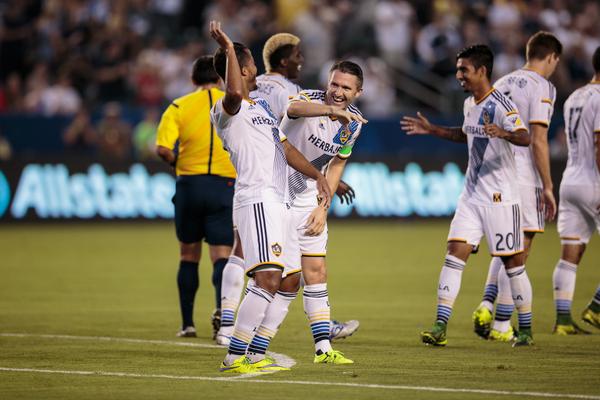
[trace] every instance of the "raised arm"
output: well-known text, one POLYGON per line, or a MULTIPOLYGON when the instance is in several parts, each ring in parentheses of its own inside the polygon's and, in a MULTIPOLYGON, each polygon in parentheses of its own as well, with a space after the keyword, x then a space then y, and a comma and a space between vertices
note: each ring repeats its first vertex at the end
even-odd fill
POLYGON ((462 131, 462 127, 445 127, 433 124, 419 112, 417 114, 417 118, 404 116, 401 122, 401 128, 405 131, 407 135, 425 135, 429 134, 435 136, 454 142, 465 143, 467 142, 467 136, 462 131))
POLYGON ((227 64, 225 82, 225 95, 223 99, 223 107, 226 112, 231 115, 235 115, 239 111, 243 96, 243 88, 241 70, 235 51, 234 45, 230 38, 222 31, 220 22, 214 21, 210 21, 210 35, 219 45, 221 49, 225 51, 227 59, 227 64))
POLYGON ((361 116, 335 106, 304 101, 292 101, 287 109, 287 113, 290 118, 326 116, 336 118, 344 125, 348 124, 352 121, 356 121, 365 124, 369 122, 361 116))
POLYGON ((543 189, 543 198, 545 206, 545 213, 546 219, 553 220, 556 215, 556 201, 553 192, 553 184, 551 179, 549 153, 548 138, 547 139, 548 130, 547 126, 534 123, 530 125, 531 133, 531 147, 535 165, 542 181, 543 189))
POLYGON ((317 189, 321 198, 321 205, 325 208, 329 208, 330 202, 331 204, 332 193, 325 176, 318 170, 292 145, 286 140, 283 143, 285 153, 288 164, 295 169, 305 175, 315 180, 317 184, 317 189))

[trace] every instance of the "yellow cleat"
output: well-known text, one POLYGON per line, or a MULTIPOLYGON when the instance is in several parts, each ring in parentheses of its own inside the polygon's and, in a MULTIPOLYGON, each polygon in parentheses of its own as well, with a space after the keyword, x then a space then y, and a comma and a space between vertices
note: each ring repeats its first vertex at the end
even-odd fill
POLYGON ((582 316, 582 320, 587 323, 595 327, 596 328, 600 329, 600 312, 595 312, 591 310, 588 305, 588 307, 583 311, 582 316))
POLYGON ((225 362, 221 363, 220 372, 229 373, 236 373, 245 374, 250 373, 257 372, 250 363, 250 360, 244 355, 233 361, 230 365, 226 365, 225 362))
POLYGON ((314 360, 315 364, 321 363, 328 364, 336 364, 340 365, 349 364, 353 364, 354 361, 345 357, 342 352, 335 350, 331 350, 331 351, 315 355, 314 360))
POLYGON ((472 318, 474 326, 474 332, 479 336, 485 339, 488 339, 491 330, 491 326, 493 319, 491 311, 487 308, 483 306, 479 306, 472 314, 472 318))
POLYGON ((553 330, 553 334, 561 336, 565 336, 581 334, 587 335, 591 333, 583 329, 573 323, 568 324, 556 324, 553 330))
POLYGON ((291 369, 277 364, 273 358, 267 356, 263 359, 254 363, 249 364, 253 367, 253 372, 266 373, 281 371, 288 371, 291 369))
POLYGON ((422 342, 427 345, 440 346, 444 346, 447 344, 446 331, 446 324, 442 322, 438 321, 434 325, 430 331, 424 331, 420 333, 421 338, 422 342))
POLYGON ((512 326, 510 326, 508 331, 504 332, 500 332, 499 330, 493 329, 491 331, 489 336, 489 340, 504 342, 511 342, 515 340, 516 338, 514 330, 512 326))

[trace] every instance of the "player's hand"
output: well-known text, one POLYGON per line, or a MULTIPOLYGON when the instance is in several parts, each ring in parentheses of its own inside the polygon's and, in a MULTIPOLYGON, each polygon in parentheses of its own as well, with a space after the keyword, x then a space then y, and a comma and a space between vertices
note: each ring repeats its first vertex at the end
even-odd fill
POLYGON ((330 207, 332 196, 330 188, 328 183, 325 177, 322 174, 316 181, 316 187, 318 191, 318 204, 324 208, 327 209, 330 207))
POLYGON ((508 133, 498 126, 494 124, 485 124, 484 127, 484 131, 489 137, 494 138, 504 138, 508 136, 508 133))
POLYGON ((222 49, 226 49, 233 48, 233 43, 231 39, 222 31, 221 26, 221 22, 212 20, 209 24, 210 34, 213 39, 217 42, 222 49))
POLYGON ((348 184, 342 180, 340 180, 338 187, 336 191, 336 195, 340 198, 342 204, 344 204, 344 200, 348 205, 352 203, 355 197, 355 193, 353 188, 348 184))
POLYGON ((306 228, 305 234, 308 236, 317 236, 321 234, 324 230, 326 224, 327 214, 327 210, 321 206, 317 206, 311 213, 308 218, 306 228))
POLYGON ((426 135, 431 133, 433 126, 428 119, 423 116, 420 112, 417 112, 417 118, 413 117, 405 116, 403 118, 400 122, 401 126, 401 129, 405 131, 407 135, 426 135))
POLYGON ((549 221, 553 221, 556 216, 557 211, 556 202, 554 195, 551 189, 544 189, 542 193, 542 199, 544 207, 545 219, 549 221))
POLYGON ((337 107, 333 107, 330 116, 331 117, 338 120, 341 124, 345 126, 349 124, 353 121, 360 122, 358 123, 366 124, 368 121, 360 115, 352 113, 346 110, 337 107))

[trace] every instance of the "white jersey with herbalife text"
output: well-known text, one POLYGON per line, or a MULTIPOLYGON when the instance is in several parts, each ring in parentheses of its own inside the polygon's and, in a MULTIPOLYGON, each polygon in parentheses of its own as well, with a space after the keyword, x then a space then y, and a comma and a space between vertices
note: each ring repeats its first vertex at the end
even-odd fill
POLYGON ((600 175, 596 163, 595 140, 600 133, 600 81, 592 81, 591 83, 578 89, 569 96, 564 106, 564 117, 568 148, 568 160, 566 168, 563 174, 561 185, 592 185, 596 186, 600 185, 600 175))
POLYGON ((300 86, 294 83, 282 75, 277 73, 266 73, 256 77, 257 89, 250 93, 251 98, 256 97, 264 98, 269 104, 279 123, 286 112, 289 100, 301 90, 300 86))
POLYGON ((287 202, 287 162, 281 141, 285 140, 285 135, 281 134, 277 126, 277 119, 272 113, 266 100, 258 98, 250 101, 244 99, 237 114, 229 115, 223 108, 222 99, 218 100, 211 111, 211 119, 226 150, 230 153, 230 157, 237 173, 233 203, 234 208, 261 202, 287 202))
MULTIPOLYGON (((549 127, 553 112, 556 95, 556 89, 549 81, 534 71, 523 69, 519 69, 499 79, 494 85, 497 90, 514 102, 525 125, 529 129, 532 124, 539 124, 549 127)), ((542 187, 542 182, 534 162, 531 146, 513 146, 518 172, 519 184, 529 186, 542 187)))
MULTIPOLYGON (((338 121, 325 116, 321 117, 300 118, 290 119, 286 112, 279 128, 286 134, 288 141, 299 150, 316 168, 322 171, 332 158, 336 156, 343 158, 350 157, 354 144, 360 133, 363 124, 354 121, 346 128, 338 121)), ((295 208, 314 208, 317 204, 317 195, 316 182, 289 166, 288 171, 290 200, 295 208)), ((290 100, 293 101, 303 101, 324 104, 325 100, 325 92, 320 90, 303 90, 290 100)), ((347 110, 358 115, 362 115, 355 106, 349 105, 347 110)))
POLYGON ((512 146, 506 139, 492 138, 485 134, 484 129, 485 123, 492 123, 507 131, 512 132, 521 129, 526 129, 514 104, 505 96, 493 88, 484 98, 476 102, 472 95, 464 101, 464 122, 461 130, 467 135, 469 155, 468 166, 465 179, 465 186, 461 195, 461 200, 484 206, 495 205, 509 205, 519 202, 520 198, 517 180, 517 170, 512 146))

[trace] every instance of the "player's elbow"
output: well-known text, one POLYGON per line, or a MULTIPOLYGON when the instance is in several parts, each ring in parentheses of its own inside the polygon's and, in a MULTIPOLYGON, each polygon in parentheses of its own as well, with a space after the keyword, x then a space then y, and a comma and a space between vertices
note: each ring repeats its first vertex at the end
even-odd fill
POLYGON ((516 135, 518 140, 514 141, 513 144, 526 147, 530 145, 531 143, 531 137, 528 131, 524 130, 517 130, 516 135))
POLYGON ((301 102, 297 101, 290 103, 287 109, 287 113, 288 117, 294 118, 301 117, 300 113, 301 107, 302 107, 301 102))
POLYGON ((173 151, 163 146, 157 145, 155 149, 156 154, 162 159, 168 162, 171 154, 172 152, 173 151))
POLYGON ((228 102, 235 103, 239 103, 241 102, 243 98, 243 94, 241 89, 236 89, 227 87, 226 92, 226 97, 228 102))

